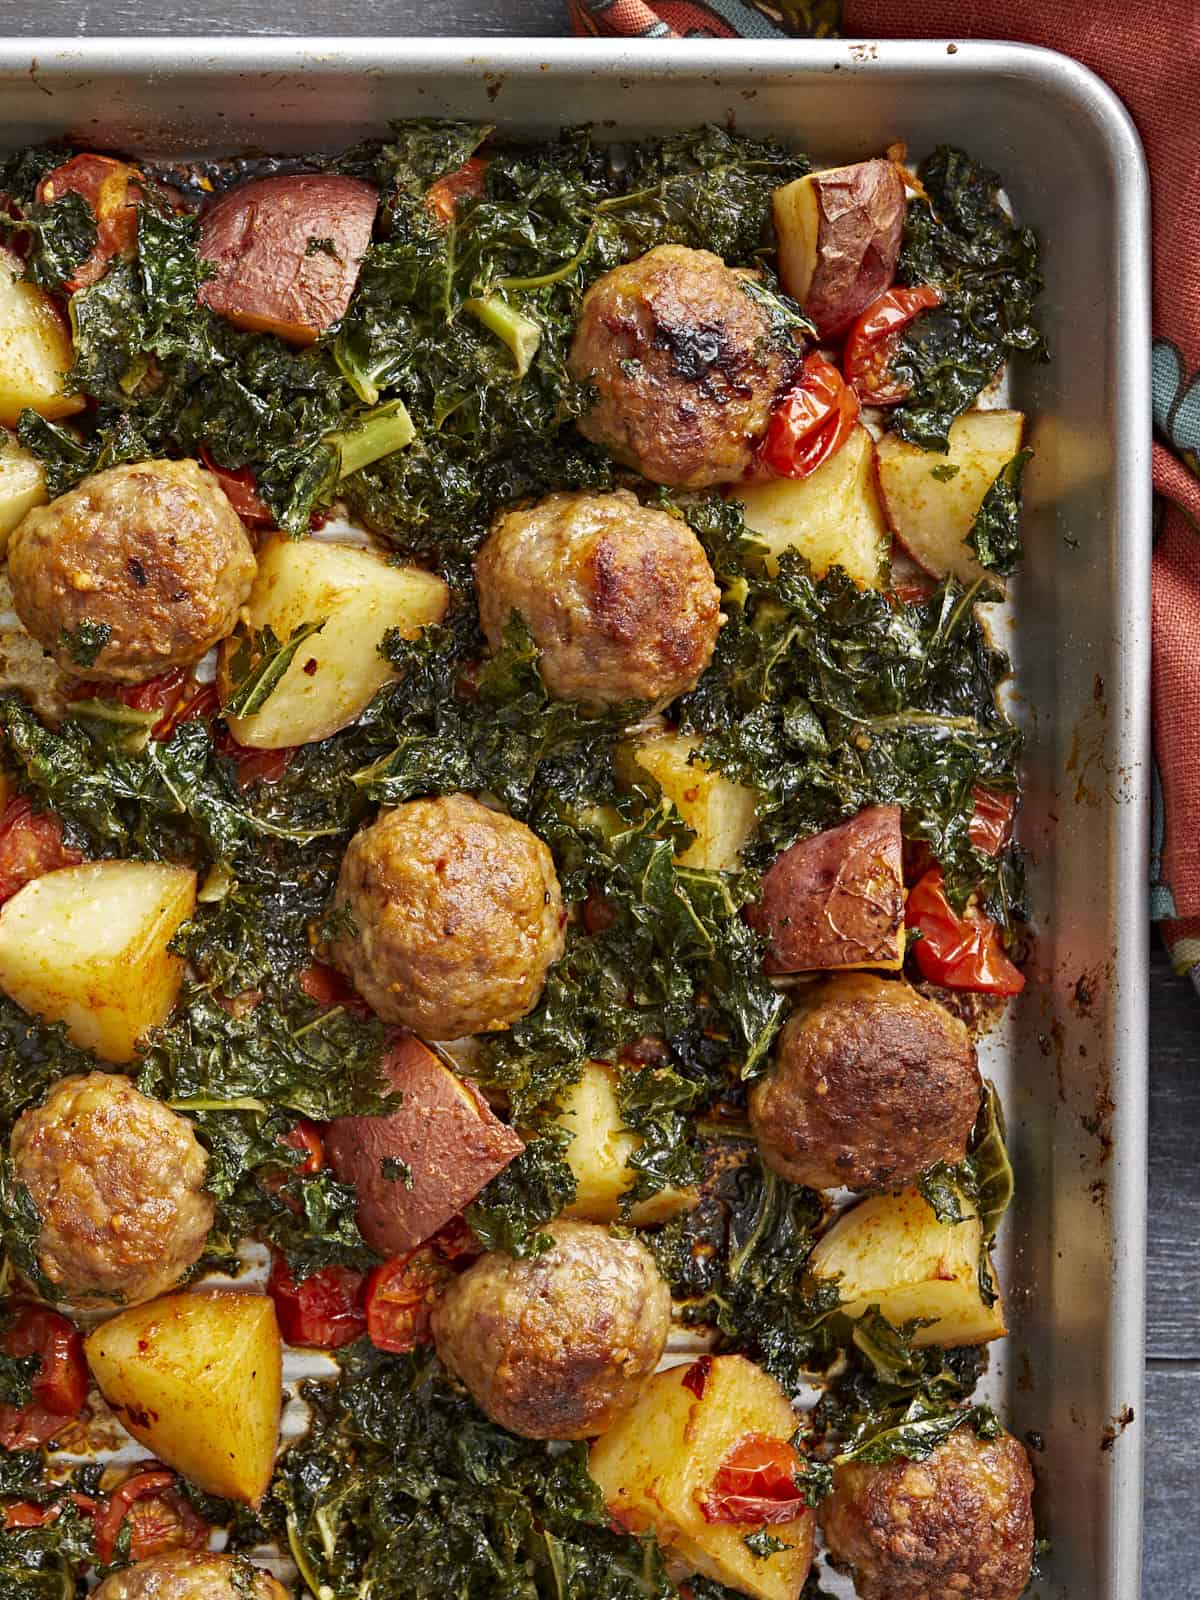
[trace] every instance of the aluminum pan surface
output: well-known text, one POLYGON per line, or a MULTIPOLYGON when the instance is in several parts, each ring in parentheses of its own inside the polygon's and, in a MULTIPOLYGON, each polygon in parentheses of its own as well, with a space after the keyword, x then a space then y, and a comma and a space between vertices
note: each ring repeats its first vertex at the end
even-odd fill
POLYGON ((1017 214, 1040 230, 1045 245, 1045 316, 1054 362, 1016 375, 1014 402, 1030 413, 1036 458, 1027 474, 1026 563, 1014 590, 1017 714, 1028 734, 1021 836, 1031 855, 1032 904, 1040 941, 1030 988, 983 1062, 1004 1090, 1020 1187, 1000 1257, 1012 1332, 989 1385, 1015 1432, 1040 1432, 1038 1515, 1053 1545, 1034 1593, 1073 1600, 1130 1600, 1139 1593, 1145 1183, 1150 478, 1148 188, 1139 144, 1119 101, 1083 67, 1046 51, 989 43, 523 41, 518 39, 251 39, 0 41, 0 144, 10 147, 61 133, 142 153, 333 148, 409 115, 457 115, 533 132, 589 120, 626 134, 730 120, 743 131, 784 136, 821 159, 851 159, 903 137, 917 154, 943 140, 962 144, 1003 171, 1017 214))

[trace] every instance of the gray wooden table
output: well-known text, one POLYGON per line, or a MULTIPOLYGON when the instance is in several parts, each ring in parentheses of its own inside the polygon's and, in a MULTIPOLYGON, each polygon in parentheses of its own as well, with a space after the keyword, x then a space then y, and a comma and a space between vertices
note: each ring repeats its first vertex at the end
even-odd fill
MULTIPOLYGON (((1188 981, 1175 977, 1161 948, 1156 947, 1151 966, 1150 1233, 1148 1260, 1147 1446, 1145 1600, 1200 1600, 1200 1521, 1196 1517, 1200 1480, 1200 1152, 1200 1002, 1188 981)), ((103 0, 0 0, 0 35, 233 33, 240 34, 490 34, 554 35, 563 31, 566 0, 448 0, 441 8, 425 0, 103 0)))

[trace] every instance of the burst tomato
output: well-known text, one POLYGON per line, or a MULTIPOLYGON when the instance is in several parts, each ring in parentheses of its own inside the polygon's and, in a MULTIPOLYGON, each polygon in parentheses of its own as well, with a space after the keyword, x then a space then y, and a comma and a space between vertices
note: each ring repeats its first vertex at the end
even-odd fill
POLYGON ((786 1441, 753 1432, 743 1438, 725 1455, 705 1498, 699 1503, 702 1514, 710 1523, 733 1523, 776 1524, 793 1521, 805 1512, 807 1503, 796 1482, 799 1459, 793 1446, 786 1441))
POLYGON ((1021 993, 1026 980, 1003 950, 997 923, 972 904, 959 917, 947 900, 941 868, 935 866, 921 877, 909 893, 906 908, 906 925, 921 935, 914 947, 914 958, 921 974, 931 982, 950 988, 1006 996, 1021 993))
POLYGON ((298 974, 298 982, 305 994, 319 1005, 327 1007, 338 1006, 354 1015, 366 1018, 371 1016, 371 1010, 340 972, 324 963, 313 961, 298 974))
MULTIPOLYGON (((278 1194, 293 1176, 310 1176, 322 1170, 326 1164, 322 1137, 317 1124, 301 1117, 277 1142, 303 1154, 302 1159, 296 1166, 283 1170, 268 1171, 260 1179, 262 1187, 270 1194, 278 1194)), ((299 1210, 298 1200, 286 1194, 283 1199, 290 1209, 299 1210)))
POLYGON ((970 840, 975 847, 989 855, 997 855, 1011 840, 1015 797, 1012 793, 992 790, 976 785, 973 790, 975 808, 968 830, 970 840))
POLYGON ((41 1365, 32 1380, 32 1401, 23 1408, 0 1404, 0 1449, 27 1449, 52 1439, 80 1414, 87 1395, 87 1372, 81 1338, 72 1323, 59 1314, 35 1303, 17 1305, 11 1324, 0 1332, 0 1350, 11 1357, 37 1356, 41 1365))
POLYGON ((164 1468, 154 1467, 136 1473, 118 1487, 97 1514, 95 1522, 95 1540, 97 1560, 103 1566, 112 1561, 122 1527, 128 1522, 130 1534, 129 1554, 132 1561, 140 1561, 169 1550, 198 1550, 208 1546, 210 1529, 178 1487, 176 1474, 164 1468))
POLYGON ((887 290, 872 303, 853 325, 847 337, 843 353, 843 370, 846 381, 865 405, 887 406, 897 404, 906 397, 907 387, 896 379, 891 369, 900 335, 918 314, 942 304, 942 293, 932 286, 922 285, 908 288, 900 287, 887 290))
MULTIPOLYGON (((26 1501, 11 1504, 3 1508, 0 1514, 4 1530, 8 1531, 41 1527, 57 1519, 61 1509, 57 1504, 41 1505, 26 1501)), ((72 1492, 71 1497, 77 1510, 87 1516, 94 1516, 99 1508, 99 1502, 88 1496, 72 1492)))
POLYGON ((151 728, 151 737, 161 740, 168 738, 179 720, 179 709, 186 695, 188 675, 183 667, 175 667, 143 683, 124 685, 90 681, 84 681, 74 684, 67 695, 70 700, 110 700, 140 712, 159 711, 161 715, 151 728))
POLYGON ((403 1255, 396 1256, 372 1271, 367 1280, 365 1294, 366 1328, 368 1337, 377 1348, 394 1353, 402 1353, 431 1342, 430 1315, 440 1292, 455 1275, 453 1270, 439 1255, 435 1247, 427 1244, 403 1255))
POLYGON ((837 368, 813 351, 807 355, 798 378, 786 391, 772 413, 760 454, 762 463, 778 476, 801 479, 810 475, 843 446, 857 419, 860 408, 856 394, 848 388, 837 368))
POLYGON ((76 156, 48 173, 38 185, 37 200, 48 204, 68 193, 78 194, 86 201, 96 221, 97 239, 90 255, 63 285, 72 292, 98 282, 115 256, 132 256, 136 248, 138 221, 137 203, 143 198, 140 172, 130 165, 101 155, 87 153, 76 156))
POLYGON ((27 883, 48 872, 83 862, 83 853, 64 844, 61 821, 51 813, 35 814, 28 799, 22 795, 15 795, 8 801, 0 815, 0 904, 10 898, 27 883))
POLYGON ((424 203, 428 212, 441 225, 447 227, 454 221, 458 198, 477 198, 483 195, 487 160, 473 156, 456 169, 435 182, 426 193, 424 203))
POLYGON ((286 1342, 293 1345, 326 1349, 338 1348, 360 1337, 365 1330, 366 1320, 362 1307, 364 1275, 339 1265, 328 1266, 296 1283, 284 1257, 276 1254, 268 1281, 268 1290, 274 1302, 281 1332, 286 1342))
POLYGON ((206 447, 201 447, 198 453, 203 464, 216 478, 234 510, 244 523, 251 528, 273 528, 275 524, 274 516, 257 494, 257 477, 249 466, 233 469, 224 468, 217 463, 206 447))

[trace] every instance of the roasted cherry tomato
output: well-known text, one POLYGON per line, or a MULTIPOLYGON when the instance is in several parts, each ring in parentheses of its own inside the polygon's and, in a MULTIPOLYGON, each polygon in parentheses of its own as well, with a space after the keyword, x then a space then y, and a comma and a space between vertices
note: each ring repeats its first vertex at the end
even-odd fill
POLYGON ((272 528, 276 525, 274 516, 257 494, 257 479, 249 465, 234 470, 220 466, 205 447, 201 447, 198 453, 203 464, 216 478, 237 515, 249 528, 272 528))
POLYGON ((87 681, 77 682, 68 692, 68 699, 74 701, 95 699, 114 701, 138 711, 158 711, 162 713, 151 729, 151 737, 161 740, 168 738, 180 719, 178 713, 187 693, 188 673, 183 667, 175 667, 143 683, 126 685, 87 681))
POLYGON ((164 1468, 154 1467, 136 1473, 119 1485, 95 1518, 95 1541, 97 1560, 103 1566, 112 1561, 122 1526, 128 1521, 130 1533, 130 1560, 139 1561, 169 1550, 198 1550, 208 1546, 210 1529, 178 1487, 176 1474, 164 1468))
POLYGON ((81 852, 64 844, 61 821, 51 813, 34 813, 30 802, 24 795, 13 795, 0 814, 0 904, 10 898, 27 883, 48 872, 82 862, 84 857, 81 852))
POLYGON ((943 296, 939 290, 931 286, 923 285, 909 288, 899 287, 887 290, 872 303, 853 325, 847 337, 843 353, 843 369, 846 381, 864 404, 885 406, 897 404, 906 398, 907 387, 896 379, 892 371, 892 364, 901 333, 917 315, 941 304, 943 296))
POLYGON ((10 1357, 38 1356, 41 1365, 32 1378, 32 1400, 23 1408, 0 1404, 0 1449, 27 1449, 52 1439, 80 1414, 87 1395, 87 1372, 80 1335, 69 1320, 45 1307, 29 1303, 16 1305, 10 1325, 0 1332, 0 1350, 10 1357))
POLYGON ((136 248, 138 220, 137 204, 143 197, 140 171, 127 164, 98 154, 81 154, 49 172, 38 185, 37 200, 48 204, 70 192, 80 195, 89 205, 97 224, 97 240, 90 255, 63 286, 71 293, 95 283, 102 277, 115 256, 132 256, 136 248))
POLYGON ((946 896, 941 869, 936 866, 924 874, 909 892, 906 908, 906 925, 921 935, 914 945, 914 959, 922 975, 929 981, 950 988, 999 995, 1014 995, 1022 991, 1026 980, 1002 949, 999 928, 994 920, 970 904, 961 917, 953 911, 946 896))
MULTIPOLYGON (((322 1137, 318 1125, 302 1117, 287 1132, 279 1137, 278 1143, 302 1153, 303 1158, 297 1165, 284 1170, 267 1171, 260 1179, 261 1185, 268 1193, 278 1194, 293 1176, 310 1176, 322 1170, 326 1165, 322 1137)), ((284 1199, 291 1209, 298 1210, 300 1205, 291 1195, 285 1195, 284 1199)))
POLYGON ((431 1342, 430 1315, 440 1292, 455 1275, 453 1270, 439 1255, 435 1247, 427 1244, 405 1254, 393 1258, 371 1272, 366 1282, 365 1301, 367 1336, 376 1347, 387 1352, 402 1353, 431 1342))
POLYGON ((336 969, 324 963, 313 961, 298 974, 298 982, 305 994, 319 1005, 327 1007, 338 1006, 355 1015, 366 1018, 372 1014, 369 1006, 356 992, 345 977, 336 969))
POLYGON ((754 1433, 743 1437, 725 1456, 705 1497, 700 1503, 701 1514, 711 1523, 732 1523, 777 1524, 795 1520, 807 1509, 807 1502, 795 1480, 800 1464, 795 1448, 787 1441, 754 1433))
MULTIPOLYGON (((0 1520, 5 1531, 42 1527, 56 1519, 60 1513, 60 1506, 56 1504, 40 1505, 27 1501, 22 1501, 5 1506, 0 1512, 0 1520)), ((71 1497, 78 1511, 87 1516, 94 1516, 99 1508, 99 1502, 88 1496, 72 1492, 71 1497)))
POLYGON ((296 1283, 283 1256, 275 1255, 268 1283, 268 1290, 274 1302, 282 1336, 288 1344, 327 1349, 340 1347, 360 1337, 366 1329, 366 1319, 362 1309, 363 1274, 339 1265, 328 1266, 296 1283))
POLYGON ((234 755, 238 766, 238 781, 243 790, 259 782, 271 784, 280 781, 288 770, 296 754, 296 747, 291 747, 269 750, 252 749, 240 745, 231 737, 220 745, 224 754, 234 755))
POLYGON ((454 221, 458 198, 479 198, 484 192, 484 177, 488 163, 483 158, 471 157, 456 169, 435 182, 426 193, 424 202, 427 210, 440 224, 447 227, 454 221))
POLYGON ((973 790, 975 809, 968 830, 970 841, 977 849, 995 857, 1011 840, 1015 798, 1011 792, 992 790, 976 785, 973 790))
POLYGON ((772 412, 760 454, 761 462, 779 477, 806 478, 840 449, 850 434, 859 413, 859 399, 845 383, 838 369, 814 351, 806 356, 798 379, 788 388, 772 412))

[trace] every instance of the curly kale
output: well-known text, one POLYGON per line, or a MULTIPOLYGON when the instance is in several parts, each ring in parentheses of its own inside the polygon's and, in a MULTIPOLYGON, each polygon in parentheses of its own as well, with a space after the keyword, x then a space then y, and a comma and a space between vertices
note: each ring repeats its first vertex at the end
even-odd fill
POLYGON ((892 411, 889 424, 900 436, 929 450, 946 451, 951 422, 971 405, 1011 355, 1022 354, 1039 361, 1047 358, 1045 340, 1036 322, 1036 299, 1042 288, 1038 242, 1031 228, 1016 226, 1000 201, 1001 179, 956 148, 940 146, 918 168, 924 195, 910 198, 897 277, 902 285, 932 285, 942 291, 943 304, 919 317, 903 337, 892 361, 893 376, 908 391, 905 400, 892 411))

